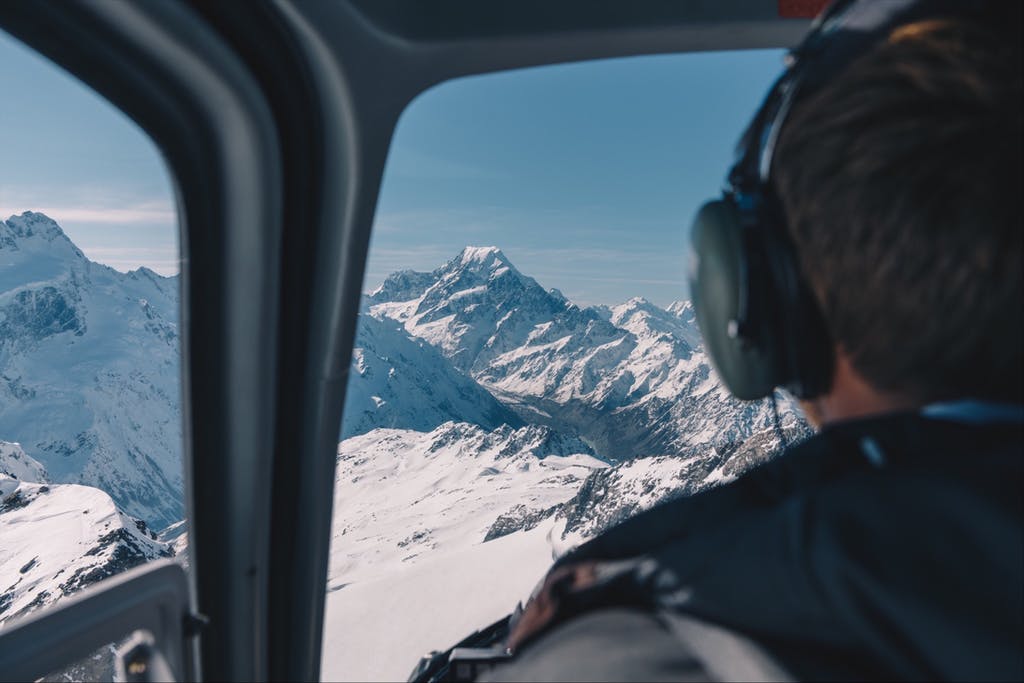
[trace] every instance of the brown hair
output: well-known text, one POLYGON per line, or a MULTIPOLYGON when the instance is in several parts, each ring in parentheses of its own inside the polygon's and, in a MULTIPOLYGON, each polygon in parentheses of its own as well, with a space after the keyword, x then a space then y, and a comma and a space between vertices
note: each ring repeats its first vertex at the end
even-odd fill
POLYGON ((941 21, 905 26, 852 64, 831 83, 796 104, 781 136, 772 174, 803 269, 820 303, 833 339, 848 354, 854 367, 877 389, 929 401, 966 397, 1021 401, 1024 388, 1024 288, 1022 238, 1022 136, 1020 27, 1011 36, 972 24, 941 21))

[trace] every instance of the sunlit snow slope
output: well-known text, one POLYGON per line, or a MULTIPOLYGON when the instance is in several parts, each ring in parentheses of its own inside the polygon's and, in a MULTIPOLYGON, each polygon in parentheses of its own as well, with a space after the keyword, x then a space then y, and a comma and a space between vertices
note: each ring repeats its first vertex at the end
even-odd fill
POLYGON ((456 369, 433 347, 412 336, 396 321, 362 316, 354 350, 342 424, 343 438, 383 427, 429 431, 447 421, 464 421, 489 429, 503 425, 522 426, 523 422, 512 410, 500 403, 479 384, 456 369))
POLYGON ((517 602, 525 598, 554 555, 560 539, 550 512, 524 526, 530 530, 510 533, 485 542, 494 520, 504 513, 522 508, 551 510, 570 499, 587 476, 608 466, 587 454, 586 444, 539 427, 487 429, 450 421, 427 433, 383 428, 342 442, 339 449, 323 666, 324 680, 398 680, 406 678, 418 658, 429 650, 446 647, 476 629, 507 614, 517 602))
POLYGON ((378 576, 382 571, 410 565, 437 554, 459 550, 483 542, 496 517, 519 505, 546 509, 570 499, 590 472, 607 466, 587 453, 587 446, 578 440, 560 436, 543 427, 500 428, 491 432, 470 424, 449 422, 428 433, 405 430, 378 429, 339 444, 329 590, 337 590, 345 584, 378 576))
POLYGON ((324 680, 383 681, 404 679, 423 653, 449 647, 466 635, 509 613, 543 575, 553 558, 614 523, 666 499, 725 482, 769 456, 775 444, 772 432, 759 433, 733 450, 681 457, 653 456, 611 465, 580 452, 587 446, 537 426, 489 431, 463 423, 446 423, 428 433, 382 428, 341 442, 339 449, 323 655, 324 680))
POLYGON ((374 578, 352 584, 327 594, 325 634, 321 679, 327 681, 405 681, 419 658, 431 650, 445 649, 474 631, 504 617, 518 601, 524 601, 551 561, 549 537, 553 523, 547 522, 528 532, 521 532, 486 543, 438 553, 414 565, 397 567, 374 578))

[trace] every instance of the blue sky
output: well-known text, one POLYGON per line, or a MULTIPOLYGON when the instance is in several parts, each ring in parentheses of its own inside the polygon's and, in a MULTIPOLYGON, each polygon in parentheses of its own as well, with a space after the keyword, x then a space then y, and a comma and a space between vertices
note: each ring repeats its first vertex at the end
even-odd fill
POLYGON ((781 68, 782 51, 772 50, 625 58, 539 68, 460 79, 426 92, 413 102, 400 120, 385 172, 366 283, 371 286, 397 267, 431 268, 468 244, 499 246, 522 271, 580 303, 616 303, 640 295, 662 305, 686 296, 684 266, 689 223, 699 204, 719 193, 739 134, 781 68))
MULTIPOLYGON (((432 270, 468 244, 499 246, 522 271, 582 304, 615 303, 640 295, 662 305, 685 296, 686 233, 691 216, 702 201, 718 193, 738 135, 781 67, 781 50, 638 57, 545 67, 467 78, 440 85, 417 98, 403 114, 389 155, 375 222, 366 285, 371 289, 389 272, 402 268, 432 270)), ((26 209, 41 210, 55 218, 89 257, 124 270, 144 264, 166 275, 177 271, 177 240, 172 185, 156 148, 131 122, 89 89, 0 32, 0 212, 3 217, 26 209)))
POLYGON ((178 271, 178 238, 172 186, 158 149, 142 131, 108 102, 62 70, 0 30, 0 218, 27 210, 42 211, 59 222, 68 234, 89 257, 124 271, 143 264, 168 275, 178 271))

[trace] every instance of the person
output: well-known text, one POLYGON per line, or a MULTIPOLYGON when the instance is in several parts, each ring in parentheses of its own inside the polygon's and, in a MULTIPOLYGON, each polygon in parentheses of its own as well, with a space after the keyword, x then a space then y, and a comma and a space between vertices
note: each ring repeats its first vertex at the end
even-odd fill
MULTIPOLYGON (((817 434, 727 485, 652 508, 592 539, 557 561, 523 609, 513 616, 506 644, 512 658, 484 675, 487 680, 949 679, 1024 680, 1024 422, 1021 77, 1019 3, 861 2, 831 8, 775 88, 741 143, 741 160, 730 178, 736 212, 747 210, 741 196, 754 186, 765 206, 754 211, 776 210, 795 255, 795 266, 824 331, 815 333, 813 317, 778 334, 778 356, 819 370, 758 375, 793 388, 817 434), (765 163, 750 188, 744 185, 744 163, 765 163)), ((762 338, 741 328, 748 322, 738 313, 730 320, 729 339, 748 335, 742 353, 762 338)), ((731 360, 711 354, 729 387, 743 387, 731 360)), ((766 308, 782 318, 801 302, 791 295, 766 308)), ((710 346, 713 311, 703 318, 697 313, 710 346)))

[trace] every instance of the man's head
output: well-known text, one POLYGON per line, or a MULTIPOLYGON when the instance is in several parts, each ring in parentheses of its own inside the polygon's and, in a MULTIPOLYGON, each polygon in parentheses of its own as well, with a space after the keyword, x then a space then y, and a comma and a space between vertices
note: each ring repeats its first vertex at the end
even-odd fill
MULTIPOLYGON (((834 81, 795 104, 782 131, 772 167, 772 177, 803 272, 815 294, 837 349, 837 380, 846 372, 870 390, 913 404, 966 397, 1021 402, 1024 378, 1024 288, 1021 196, 1022 176, 1022 98, 1019 23, 1011 31, 994 31, 979 24, 940 20, 904 26, 845 69, 834 81)), ((832 392, 849 390, 847 381, 834 382, 832 392)))

